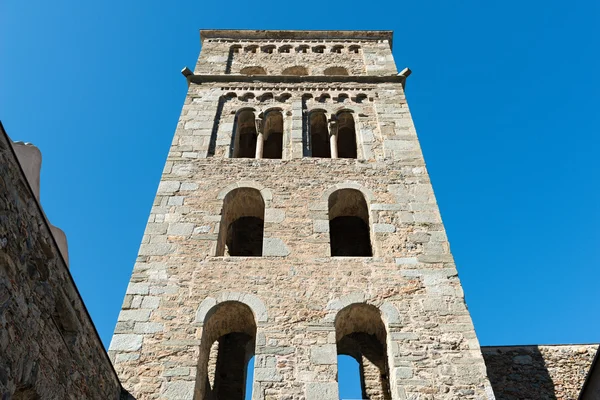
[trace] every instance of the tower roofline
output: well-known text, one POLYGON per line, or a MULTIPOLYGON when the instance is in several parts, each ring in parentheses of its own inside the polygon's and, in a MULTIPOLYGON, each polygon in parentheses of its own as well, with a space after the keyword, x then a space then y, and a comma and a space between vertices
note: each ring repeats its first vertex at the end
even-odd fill
POLYGON ((388 40, 390 47, 392 46, 393 31, 389 30, 291 30, 250 30, 228 29, 202 29, 200 32, 201 43, 206 39, 218 38, 223 39, 324 39, 333 40, 337 39, 346 40, 352 39, 363 40, 388 40))

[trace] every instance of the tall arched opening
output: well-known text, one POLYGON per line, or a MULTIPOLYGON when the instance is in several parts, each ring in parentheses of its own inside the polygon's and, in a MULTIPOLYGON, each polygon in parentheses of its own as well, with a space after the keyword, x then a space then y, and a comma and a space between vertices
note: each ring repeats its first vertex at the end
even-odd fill
POLYGON ((362 303, 356 303, 348 306, 339 311, 335 320, 336 339, 338 356, 345 355, 355 358, 359 365, 359 376, 362 395, 361 399, 376 400, 390 400, 391 398, 387 349, 387 334, 385 326, 382 320, 380 311, 374 306, 362 303))
POLYGON ((235 132, 233 158, 255 158, 256 154, 257 138, 256 124, 254 111, 251 109, 246 109, 241 111, 237 114, 234 126, 235 126, 235 132))
POLYGON ((195 400, 244 400, 246 395, 247 380, 253 377, 247 376, 248 364, 254 355, 256 335, 256 323, 251 309, 245 304, 235 301, 227 301, 217 305, 207 313, 203 324, 200 348, 200 355, 198 367, 198 375, 195 400))
POLYGON ((355 124, 354 118, 352 112, 344 111, 337 114, 337 136, 338 158, 357 158, 357 146, 355 124))
POLYGON ((327 117, 324 111, 317 110, 310 113, 309 116, 309 126, 310 148, 312 157, 325 158, 331 158, 331 152, 327 117))
POLYGON ((263 158, 270 159, 281 159, 283 150, 283 116, 281 111, 277 110, 270 110, 265 113, 264 127, 263 128, 265 141, 263 151, 263 158))

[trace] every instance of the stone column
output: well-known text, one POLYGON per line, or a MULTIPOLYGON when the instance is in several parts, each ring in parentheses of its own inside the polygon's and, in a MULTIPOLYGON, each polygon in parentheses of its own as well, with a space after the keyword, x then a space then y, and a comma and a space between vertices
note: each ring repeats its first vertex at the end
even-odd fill
POLYGON ((337 133, 337 121, 332 118, 334 117, 331 118, 329 122, 330 122, 329 127, 330 148, 331 154, 331 158, 334 159, 338 158, 338 154, 337 133))
POLYGON ((265 140, 262 127, 262 119, 257 117, 255 121, 256 125, 257 137, 256 149, 255 158, 260 160, 263 156, 264 140, 265 140))

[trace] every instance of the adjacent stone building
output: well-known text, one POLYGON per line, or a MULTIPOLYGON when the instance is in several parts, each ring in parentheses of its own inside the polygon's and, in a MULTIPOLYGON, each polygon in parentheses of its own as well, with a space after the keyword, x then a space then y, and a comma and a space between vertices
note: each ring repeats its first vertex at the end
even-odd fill
POLYGON ((42 155, 34 145, 11 142, 0 123, 0 396, 1 400, 80 399, 118 400, 121 396, 121 385, 94 327, 68 269, 65 237, 62 231, 49 223, 39 203, 39 177, 42 155))

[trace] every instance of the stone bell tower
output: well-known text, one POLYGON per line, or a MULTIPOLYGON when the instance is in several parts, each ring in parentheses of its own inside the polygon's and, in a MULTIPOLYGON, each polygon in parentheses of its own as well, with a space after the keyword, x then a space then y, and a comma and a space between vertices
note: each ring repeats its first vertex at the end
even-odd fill
POLYGON ((349 355, 359 361, 363 399, 493 399, 486 370, 404 94, 408 68, 398 74, 392 55, 392 31, 267 31, 201 30, 202 50, 194 71, 183 69, 189 88, 109 351, 124 386, 135 399, 242 400, 246 395, 246 382, 252 382, 252 399, 339 400, 337 355, 349 355), (248 362, 254 362, 253 374, 248 374, 248 362))

